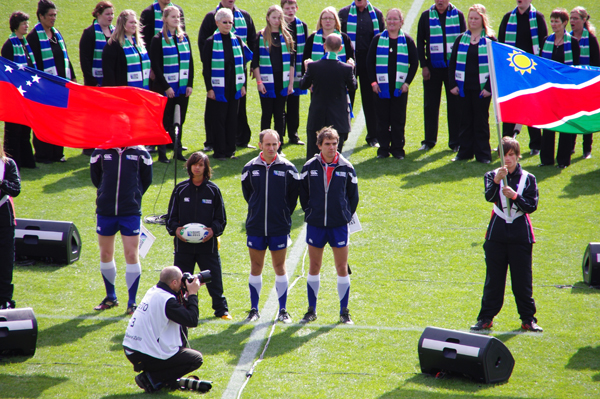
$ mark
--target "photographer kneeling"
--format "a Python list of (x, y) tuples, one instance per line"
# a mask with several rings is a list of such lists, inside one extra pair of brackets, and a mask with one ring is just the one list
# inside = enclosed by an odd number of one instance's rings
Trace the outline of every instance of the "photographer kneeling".
[[(200, 351), (184, 347), (183, 340), (187, 340), (187, 327), (197, 327), (199, 315), (197, 292), (202, 285), (196, 276), (183, 287), (182, 272), (177, 266), (167, 266), (160, 272), (160, 280), (157, 285), (149, 289), (132, 316), (127, 328), (123, 342), (125, 354), (134, 367), (134, 371), (143, 371), (134, 378), (139, 387), (150, 393), (165, 387), (173, 389), (184, 387), (206, 392), (211, 388), (211, 383), (179, 378), (197, 369), (204, 363)], [(183, 300), (183, 293), (187, 290), (187, 300)]]

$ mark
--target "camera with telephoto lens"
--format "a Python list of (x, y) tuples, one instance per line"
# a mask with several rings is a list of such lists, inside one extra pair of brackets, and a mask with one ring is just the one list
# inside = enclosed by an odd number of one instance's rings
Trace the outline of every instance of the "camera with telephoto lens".
[(182, 290), (187, 291), (187, 283), (192, 283), (194, 278), (197, 277), (200, 283), (210, 283), (212, 280), (212, 278), (210, 270), (205, 270), (196, 275), (192, 275), (191, 273), (187, 272), (183, 273), (181, 283), (182, 281)]

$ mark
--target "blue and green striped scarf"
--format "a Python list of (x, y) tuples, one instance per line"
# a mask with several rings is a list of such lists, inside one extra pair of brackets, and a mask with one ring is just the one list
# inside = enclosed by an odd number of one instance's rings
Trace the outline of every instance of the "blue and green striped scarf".
[[(347, 22), (347, 33), (352, 43), (352, 47), (356, 50), (357, 20), (357, 8), (354, 1), (353, 1), (350, 7)], [(367, 8), (373, 24), (374, 36), (379, 35), (379, 22), (376, 14), (374, 8), (368, 0), (367, 3)]]
[[(28, 55), (33, 64), (33, 68), (37, 68), (34, 55), (25, 37), (21, 41), (14, 32), (10, 34), (9, 39), (12, 45), (13, 49), (13, 60), (16, 64), (21, 65), (28, 66)], [(27, 51), (27, 55), (26, 54), (25, 51)]]
[(134, 36), (132, 44), (127, 37), (125, 37), (123, 47), (125, 53), (127, 64), (127, 78), (128, 86), (136, 87), (145, 89), (149, 89), (150, 65), (150, 60), (146, 50), (142, 43), (137, 44)]
[[(244, 43), (247, 43), (247, 23), (242, 13), (238, 8), (234, 7), (233, 13), (234, 17), (233, 26), (231, 32), (242, 39)], [(217, 11), (222, 7), (220, 2), (216, 9)]]
[[(49, 40), (41, 23), (37, 23), (34, 28), (38, 36), (40, 43), (42, 59), (42, 64), (41, 66), (44, 72), (57, 76), (58, 75), (55, 63)], [(53, 27), (51, 29), (53, 34), (57, 39), (63, 53), (63, 57), (65, 65), (65, 69), (66, 79), (71, 80), (72, 73), (69, 64), (69, 60), (64, 40), (58, 30)]]
[[(261, 79), (267, 92), (264, 94), (259, 92), (261, 97), (270, 98), (276, 98), (275, 86), (273, 70), (269, 51), (264, 42), (263, 34), (261, 33), (259, 37), (259, 45), (260, 57), (259, 66)], [(280, 30), (279, 34), (282, 53), (283, 75), (283, 88), (280, 95), (284, 97), (287, 97), (290, 75), (290, 54), (285, 39)]]
[[(536, 10), (534, 6), (530, 4), (529, 19), (530, 29), (533, 47), (533, 54), (538, 55), (540, 50), (538, 32), (538, 28), (536, 16)], [(510, 45), (515, 46), (516, 42), (517, 26), (517, 18), (518, 6), (510, 13), (509, 19), (506, 30), (505, 39), (505, 43)]]
[[(579, 40), (580, 54), (580, 65), (590, 65), (590, 50), (589, 31), (584, 27), (581, 39)], [(570, 34), (573, 35), (573, 33), (571, 30)]]
[(294, 91), (293, 95), (298, 96), (307, 94), (308, 90), (300, 90), (300, 82), (302, 75), (302, 68), (303, 54), (306, 41), (306, 33), (303, 25), (301, 20), (296, 17), (296, 51), (295, 70), (294, 87)]
[[(323, 30), (321, 29), (315, 33), (311, 53), (311, 59), (315, 60), (321, 58), (325, 54), (323, 40)], [(338, 59), (343, 62), (346, 62), (346, 57), (345, 46), (342, 40), (342, 47), (340, 51), (337, 55)], [(335, 30), (334, 33), (342, 36), (339, 31)]]
[[(377, 83), (380, 88), (379, 98), (390, 99), (389, 88), (389, 74), (388, 65), (390, 49), (390, 40), (387, 28), (381, 35), (378, 40), (376, 56), (376, 73)], [(408, 61), (408, 52), (406, 39), (402, 30), (400, 30), (397, 41), (396, 69), (395, 74), (395, 84), (394, 97), (400, 97), (401, 93), (401, 86), (405, 83), (408, 73), (409, 68)]]
[[(571, 46), (571, 35), (565, 31), (564, 34), (563, 44), (564, 52), (564, 64), (569, 65), (573, 65), (573, 56)], [(548, 59), (552, 59), (552, 56), (555, 38), (555, 34), (553, 32), (545, 41), (541, 55), (544, 58)]]
[[(436, 68), (446, 68), (448, 65), (447, 61), (450, 59), (453, 45), (460, 32), (460, 21), (458, 11), (450, 2), (446, 12), (445, 34), (442, 30), (437, 10), (434, 4), (429, 11), (430, 38), (429, 43), (432, 67)], [(446, 38), (446, 49), (444, 49), (444, 35)]]
[[(218, 30), (213, 37), (213, 48), (211, 66), (211, 83), (215, 96), (216, 101), (223, 102), (227, 102), (225, 95), (225, 69), (224, 52), (221, 33)], [(242, 97), (241, 91), (246, 79), (244, 70), (243, 43), (240, 43), (235, 35), (230, 32), (232, 47), (234, 56), (236, 81), (235, 86), (236, 91), (235, 96), (235, 100)]]
[[(92, 74), (97, 81), (100, 86), (103, 78), (102, 63), (102, 51), (106, 44), (106, 38), (103, 32), (101, 27), (96, 20), (94, 20), (95, 40), (93, 56), (92, 67)], [(111, 34), (114, 30), (114, 26), (110, 25), (109, 30), (110, 28)]]
[[(470, 45), (471, 37), (471, 33), (468, 29), (463, 35), (459, 43), (457, 54), (457, 61), (455, 73), (455, 79), (459, 88), (459, 93), (461, 97), (465, 97), (464, 88), (467, 53)], [(478, 46), (479, 81), (481, 91), (484, 87), (489, 77), (489, 65), (487, 53), (487, 40), (484, 33), (480, 38)]]
[(180, 39), (171, 35), (170, 31), (166, 30), (169, 40), (168, 44), (162, 34), (162, 40), (164, 76), (169, 85), (174, 91), (176, 96), (185, 96), (189, 77), (190, 61), (190, 54), (191, 56), (189, 41), (185, 35)]

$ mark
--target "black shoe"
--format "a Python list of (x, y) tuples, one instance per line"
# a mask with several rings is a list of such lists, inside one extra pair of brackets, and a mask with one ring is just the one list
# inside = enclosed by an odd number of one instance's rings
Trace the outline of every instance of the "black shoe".
[(534, 332), (543, 332), (543, 329), (538, 325), (537, 325), (535, 321), (529, 321), (531, 322), (523, 323), (522, 322), (521, 328), (524, 330)]
[(460, 161), (467, 160), (458, 156), (455, 156), (457, 157), (451, 159), (452, 162), (459, 161)]
[(157, 391), (157, 390), (150, 381), (148, 376), (146, 372), (142, 372), (135, 377), (135, 381), (138, 386), (145, 391), (145, 392), (150, 393)]
[(305, 324), (316, 320), (317, 318), (317, 316), (316, 311), (314, 307), (309, 306), (308, 309), (308, 310), (304, 316), (300, 321), (300, 323)]
[(424, 144), (417, 150), (420, 151), (427, 151), (431, 149), (432, 148), (425, 144)]
[(479, 160), (478, 162), (485, 164), (489, 164), (492, 162), (488, 159), (483, 159), (485, 160)]
[(277, 319), (279, 321), (280, 321), (285, 324), (291, 324), (292, 322), (291, 316), (289, 314), (284, 307), (281, 309), (280, 310)]
[(367, 143), (370, 147), (372, 147), (379, 148), (380, 146), (380, 145), (377, 140), (372, 140)]
[(403, 155), (394, 155), (394, 158), (401, 160), (405, 158), (405, 156)]
[(350, 317), (349, 310), (348, 308), (344, 308), (341, 313), (340, 316), (340, 323), (342, 323), (350, 325), (354, 324)]
[(177, 156), (177, 159), (180, 161), (186, 162), (187, 160), (188, 159), (184, 156), (180, 154), (181, 155)]
[(583, 155), (583, 159), (588, 159), (592, 158), (591, 152), (585, 152)]
[(15, 309), (16, 307), (15, 301), (11, 300), (7, 301), (0, 303), (0, 308), (1, 310), (8, 309)]
[(168, 164), (171, 163), (171, 162), (172, 161), (167, 158), (159, 158), (158, 161), (162, 163)]
[(567, 168), (567, 165), (562, 165), (559, 164), (555, 166), (560, 169), (564, 169)]
[(294, 145), (304, 145), (306, 144), (302, 141), (296, 136), (297, 137), (290, 138), (288, 143)]
[(540, 167), (551, 166), (554, 164), (547, 164), (541, 163), (537, 166)]
[(453, 148), (452, 146), (452, 151), (456, 153), (457, 152), (459, 151), (459, 146), (454, 146)]
[(540, 151), (539, 149), (531, 149), (530, 154), (530, 155), (534, 156), (539, 155)]
[(253, 308), (249, 311), (247, 318), (244, 320), (247, 322), (252, 322), (258, 320), (260, 317), (260, 315), (257, 309)]
[(471, 326), (470, 329), (472, 331), (478, 331), (487, 330), (491, 329), (493, 325), (493, 321), (489, 319), (480, 319), (482, 320), (478, 320), (476, 324)]
[(379, 159), (384, 159), (390, 156), (389, 155), (389, 154), (386, 155), (382, 154), (378, 154), (376, 157)]
[(209, 145), (205, 145), (207, 146), (204, 146), (203, 151), (205, 152), (209, 152), (213, 151), (213, 147)]

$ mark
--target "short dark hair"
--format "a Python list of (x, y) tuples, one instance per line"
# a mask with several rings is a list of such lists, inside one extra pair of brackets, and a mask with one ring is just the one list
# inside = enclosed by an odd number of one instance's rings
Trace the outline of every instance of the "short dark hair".
[(564, 23), (569, 21), (569, 15), (568, 11), (564, 8), (556, 8), (550, 13), (550, 18), (557, 18), (561, 20)]
[[(515, 139), (509, 136), (506, 136), (502, 138), (502, 144), (503, 152), (506, 156), (512, 149), (517, 157), (517, 159), (521, 159), (520, 146), (519, 142)], [(500, 157), (500, 153), (498, 150), (498, 154)]]
[(11, 14), (9, 21), (10, 28), (11, 32), (15, 32), (19, 27), (22, 22), (30, 20), (29, 19), (29, 15), (21, 11), (16, 11)]
[(263, 139), (266, 134), (270, 134), (276, 137), (278, 141), (278, 142), (282, 140), (281, 139), (278, 132), (272, 129), (265, 129), (259, 133), (259, 142), (262, 143), (263, 141)]
[(205, 168), (204, 171), (204, 180), (210, 180), (212, 172), (210, 166), (210, 161), (208, 156), (204, 152), (198, 151), (190, 155), (190, 156), (186, 162), (186, 166), (189, 177), (193, 179), (192, 166), (201, 161), (203, 162)]
[(326, 49), (331, 51), (336, 52), (341, 48), (343, 42), (341, 36), (337, 34), (330, 34), (325, 40), (325, 45)]
[(39, 0), (37, 9), (36, 14), (39, 21), (41, 15), (45, 16), (50, 9), (57, 9), (56, 5), (50, 0)]
[(113, 4), (109, 1), (103, 0), (98, 3), (95, 7), (92, 13), (92, 16), (97, 19), (99, 15), (101, 15), (106, 9), (110, 8), (114, 8)]
[(335, 139), (339, 142), (340, 138), (338, 133), (336, 129), (331, 126), (328, 126), (323, 128), (317, 132), (317, 146), (318, 146), (322, 145), (324, 140), (326, 139), (331, 140)]

